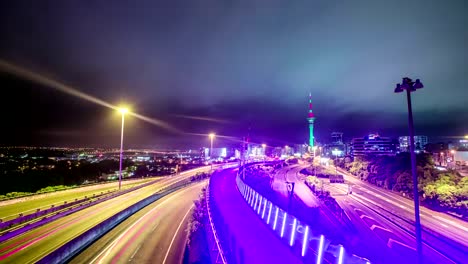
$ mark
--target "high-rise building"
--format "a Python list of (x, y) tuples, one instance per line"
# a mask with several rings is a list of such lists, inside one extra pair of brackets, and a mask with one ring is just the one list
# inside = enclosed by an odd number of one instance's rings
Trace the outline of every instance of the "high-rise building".
[(308, 152), (308, 145), (306, 144), (295, 144), (294, 146), (294, 150), (295, 154), (298, 154), (302, 156), (303, 155)]
[(396, 155), (396, 146), (398, 142), (388, 137), (382, 137), (377, 134), (370, 134), (362, 138), (354, 138), (351, 143), (351, 156), (377, 155)]
[[(427, 136), (417, 135), (419, 136), (414, 136), (415, 150), (419, 150), (419, 151), (423, 150), (425, 145), (427, 145), (428, 141), (428, 140)], [(410, 137), (408, 136), (400, 136), (399, 139), (399, 148), (401, 152), (409, 152)]]
[(341, 132), (332, 132), (331, 134), (332, 142), (330, 143), (335, 144), (343, 144), (343, 133)]
[(314, 132), (314, 126), (315, 116), (312, 110), (312, 106), (311, 93), (309, 95), (309, 103), (308, 118), (307, 118), (309, 126), (309, 147), (312, 148), (313, 148), (315, 143)]

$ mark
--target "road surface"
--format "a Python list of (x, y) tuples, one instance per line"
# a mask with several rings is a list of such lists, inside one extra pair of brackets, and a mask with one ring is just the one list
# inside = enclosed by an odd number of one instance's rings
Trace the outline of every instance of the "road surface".
[[(237, 170), (232, 169), (228, 169), (215, 173), (211, 178), (212, 189), (211, 194), (215, 204), (217, 204), (222, 217), (222, 220), (214, 214), (213, 217), (219, 235), (231, 245), (230, 249), (237, 263), (242, 263), (246, 264), (255, 263), (301, 263), (300, 259), (294, 255), (290, 250), (263, 222), (246, 202), (237, 187), (236, 182), (236, 178)], [(226, 232), (220, 232), (224, 229)]]
[[(414, 229), (412, 225), (414, 217), (412, 201), (398, 195), (359, 180), (349, 175), (344, 174), (346, 184), (329, 184), (325, 178), (324, 190), (329, 190), (361, 235), (361, 242), (366, 244), (366, 247), (375, 248), (368, 251), (369, 259), (382, 259), (382, 256), (394, 258), (396, 256), (404, 256), (403, 261), (407, 260), (410, 264), (415, 259), (415, 248)], [(423, 250), (427, 263), (466, 263), (468, 249), (466, 241), (468, 237), (466, 223), (450, 216), (433, 211), (426, 208), (422, 208), (421, 222), (425, 228), (431, 229), (433, 231), (423, 233), (424, 246)], [(289, 180), (303, 181), (298, 173), (304, 166), (286, 167), (277, 173), (279, 179), (281, 174)], [(348, 183), (353, 185), (353, 193), (348, 195)], [(387, 247), (385, 254), (375, 250)], [(448, 238), (440, 238), (441, 233)]]
[(148, 206), (132, 216), (105, 235), (73, 259), (70, 263), (166, 263), (177, 264), (182, 262), (187, 235), (187, 228), (194, 202), (198, 198), (203, 186), (206, 186), (207, 181), (205, 181), (182, 189), (170, 194)]
[(98, 204), (64, 217), (7, 241), (0, 244), (0, 262), (5, 263), (31, 263), (39, 260), (71, 239), (82, 233), (116, 213), (172, 184), (188, 179), (197, 172), (210, 169), (204, 167), (184, 172), (176, 176), (167, 177), (154, 184), (104, 202)]

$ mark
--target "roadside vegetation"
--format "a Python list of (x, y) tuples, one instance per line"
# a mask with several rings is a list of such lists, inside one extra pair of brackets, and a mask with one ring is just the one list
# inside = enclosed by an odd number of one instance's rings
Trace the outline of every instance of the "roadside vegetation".
[(184, 258), (183, 263), (188, 264), (198, 264), (211, 263), (209, 252), (208, 244), (208, 240), (206, 235), (205, 226), (208, 221), (207, 209), (206, 204), (206, 187), (204, 187), (198, 199), (199, 200), (194, 201), (194, 209), (188, 227), (188, 238), (184, 254)]
[(59, 186), (49, 186), (41, 189), (33, 193), (29, 192), (11, 192), (4, 195), (0, 195), (0, 200), (10, 199), (27, 196), (36, 194), (40, 194), (58, 191), (64, 190), (71, 189), (76, 187), (76, 185), (67, 186), (61, 185), (57, 185)]
[[(441, 171), (437, 169), (431, 156), (427, 154), (421, 154), (417, 156), (418, 188), (422, 203), (428, 207), (435, 210), (455, 213), (465, 218), (468, 218), (468, 177), (464, 177), (455, 171)], [(394, 157), (384, 156), (372, 156), (357, 158), (352, 162), (345, 163), (344, 161), (339, 162), (338, 165), (363, 180), (380, 187), (397, 192), (404, 196), (413, 198), (413, 183), (410, 165), (410, 158), (409, 154), (402, 154)]]

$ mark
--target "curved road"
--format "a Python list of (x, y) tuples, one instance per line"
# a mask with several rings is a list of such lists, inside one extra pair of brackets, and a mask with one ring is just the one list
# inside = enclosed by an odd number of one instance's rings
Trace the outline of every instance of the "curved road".
[[(324, 189), (330, 191), (333, 196), (366, 240), (373, 241), (374, 246), (383, 245), (390, 249), (389, 254), (406, 255), (405, 259), (412, 263), (415, 251), (414, 227), (406, 221), (412, 222), (414, 217), (412, 201), (389, 191), (359, 180), (341, 171), (347, 183), (353, 184), (353, 194), (347, 195), (348, 188), (346, 184), (324, 184)], [(423, 234), (423, 238), (426, 242), (423, 252), (429, 262), (440, 263), (461, 263), (468, 258), (467, 252), (468, 226), (465, 222), (442, 213), (435, 212), (427, 208), (421, 207), (421, 221), (423, 226), (448, 237), (447, 241)], [(297, 173), (305, 166), (284, 168), (278, 172), (277, 177), (281, 178), (285, 177), (289, 180), (295, 179), (296, 182), (302, 182)], [(452, 247), (450, 240), (460, 243), (462, 248)], [(383, 257), (380, 253), (375, 257)], [(368, 252), (377, 252), (373, 250)]]
[(55, 221), (13, 238), (0, 244), (0, 263), (32, 263), (39, 260), (68, 241), (96, 225), (114, 214), (143, 199), (157, 192), (166, 187), (178, 182), (186, 180), (199, 171), (209, 170), (208, 166), (184, 172), (176, 176), (167, 177), (156, 183), (104, 202), (98, 204), (61, 218)]
[(89, 247), (73, 259), (70, 263), (172, 263), (181, 263), (183, 258), (184, 249), (187, 236), (187, 228), (193, 206), (193, 201), (198, 198), (203, 186), (206, 186), (207, 180), (177, 191), (157, 201), (141, 210), (120, 224)]

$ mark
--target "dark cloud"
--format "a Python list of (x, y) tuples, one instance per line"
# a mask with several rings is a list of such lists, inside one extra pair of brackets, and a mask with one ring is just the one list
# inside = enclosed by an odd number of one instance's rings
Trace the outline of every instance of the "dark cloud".
[[(226, 134), (244, 135), (247, 127), (261, 139), (303, 143), (307, 135), (305, 119), (308, 92), (312, 92), (317, 121), (318, 138), (325, 138), (331, 130), (342, 130), (351, 137), (361, 135), (369, 130), (398, 135), (406, 131), (406, 98), (392, 93), (394, 85), (407, 75), (422, 80), (426, 87), (414, 94), (415, 119), (420, 133), (450, 135), (466, 133), (468, 112), (465, 102), (468, 97), (468, 55), (467, 6), (463, 0), (445, 2), (433, 0), (393, 1), (251, 1), (148, 1), (135, 3), (126, 1), (8, 1), (0, 3), (0, 58), (29, 68), (110, 102), (129, 101), (142, 113), (164, 119), (188, 132), (203, 133), (213, 129)], [(40, 144), (111, 144), (114, 138), (103, 132), (108, 116), (108, 111), (46, 89), (28, 84), (2, 98), (21, 108), (24, 113), (14, 112), (7, 122), (19, 130), (3, 143), (21, 142)], [(138, 145), (178, 144), (198, 142), (196, 137), (175, 135), (136, 121), (138, 132), (129, 132), (129, 142)], [(227, 119), (233, 123), (223, 124), (201, 120), (183, 119), (170, 115), (183, 115)], [(88, 127), (96, 128), (93, 134), (68, 133), (72, 131), (86, 131)], [(41, 108), (42, 122), (37, 121), (36, 108)], [(54, 132), (43, 134), (44, 127), (52, 127)], [(31, 121), (24, 125), (18, 119)], [(1, 86), (11, 83), (8, 78)]]

